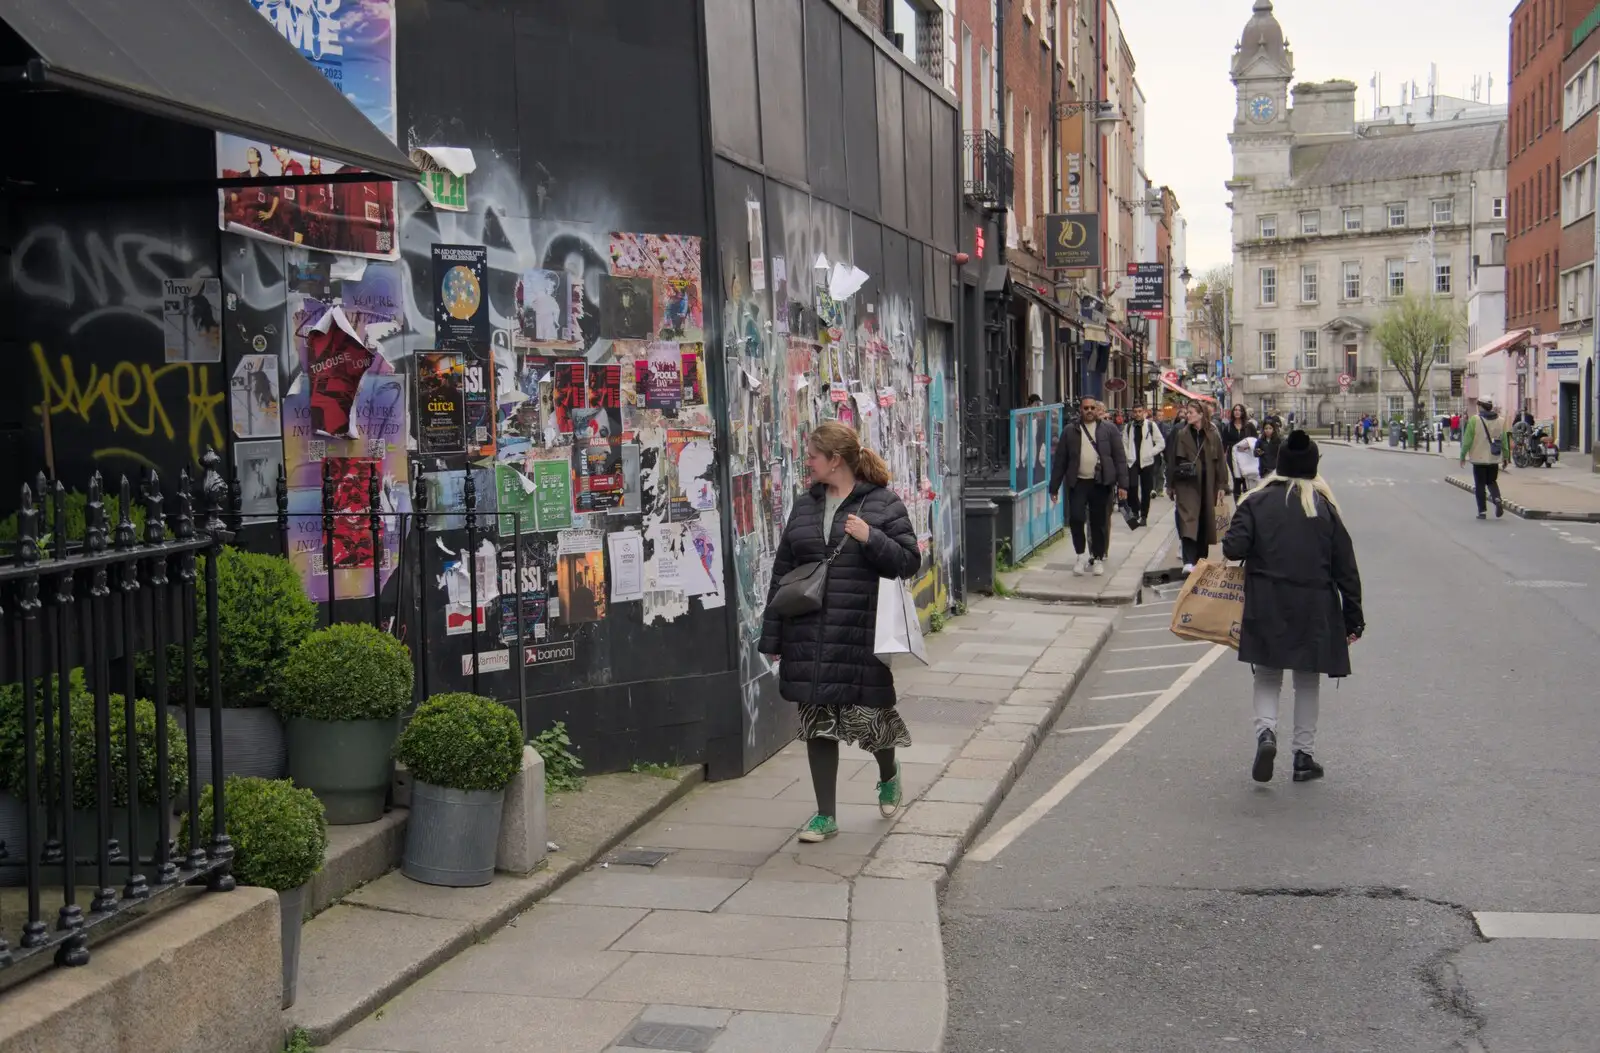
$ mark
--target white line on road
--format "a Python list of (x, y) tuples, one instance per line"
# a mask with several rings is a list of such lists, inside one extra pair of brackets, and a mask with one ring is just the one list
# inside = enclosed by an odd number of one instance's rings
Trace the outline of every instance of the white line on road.
[(1122, 629), (1118, 630), (1118, 634), (1154, 633), (1161, 632), (1170, 632), (1170, 628), (1163, 626), (1159, 627), (1134, 629)]
[(1161, 664), (1117, 669), (1105, 670), (1104, 675), (1122, 674), (1161, 670), (1186, 668), (1189, 663), (1175, 663), (1173, 664)]
[(1145, 645), (1110, 649), (1110, 653), (1121, 653), (1136, 652), (1206, 645), (1208, 641), (1180, 641), (1182, 642), (1167, 643), (1156, 645)]
[(1111, 723), (1107, 724), (1073, 727), (1056, 730), (1056, 734), (1073, 734), (1125, 728), (1126, 723)]
[(1216, 645), (1193, 663), (1182, 676), (1089, 757), (1068, 773), (1044, 795), (968, 854), (967, 858), (979, 862), (991, 861), (1020, 835), (1048, 813), (1155, 719), (1228, 649), (1220, 645)]
[(1125, 620), (1146, 620), (1156, 618), (1162, 618), (1171, 619), (1171, 612), (1160, 612), (1160, 613), (1129, 615), (1125, 616)]
[(1162, 690), (1153, 690), (1151, 691), (1138, 691), (1096, 696), (1089, 697), (1088, 701), (1102, 701), (1155, 696), (1161, 694)]

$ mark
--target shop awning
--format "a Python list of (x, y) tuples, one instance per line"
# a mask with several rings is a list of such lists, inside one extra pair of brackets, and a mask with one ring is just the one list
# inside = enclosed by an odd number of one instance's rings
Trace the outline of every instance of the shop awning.
[(1133, 347), (1133, 343), (1130, 337), (1114, 324), (1108, 323), (1107, 327), (1112, 336), (1121, 342), (1131, 350)]
[(1519, 329), (1511, 332), (1469, 353), (1466, 358), (1466, 362), (1470, 365), (1478, 362), (1488, 355), (1506, 350), (1523, 341), (1534, 332), (1530, 329)]
[(1193, 392), (1165, 379), (1165, 377), (1156, 377), (1162, 386), (1187, 399), (1214, 402), (1218, 401), (1212, 396)]
[(0, 69), (0, 79), (89, 95), (135, 110), (344, 162), (393, 179), (417, 181), (421, 174), (411, 161), (245, 0), (0, 0), (0, 18), (33, 53), (19, 69)]

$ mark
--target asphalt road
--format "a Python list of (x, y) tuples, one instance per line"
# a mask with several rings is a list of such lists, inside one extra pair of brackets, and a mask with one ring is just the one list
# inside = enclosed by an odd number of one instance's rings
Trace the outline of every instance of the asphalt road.
[(1181, 1053), (1218, 1050), (1257, 1053), (1568, 1053), (1600, 1051), (1600, 940), (1482, 940), (1471, 911), (1600, 913), (1600, 708), (1595, 689), (1600, 623), (1600, 528), (1475, 518), (1471, 497), (1443, 483), (1443, 459), (1328, 447), (1323, 468), (1343, 506), (1363, 572), (1368, 628), (1349, 680), (1324, 684), (1317, 754), (1329, 773), (1323, 781), (1295, 785), (1288, 778), (1289, 701), (1285, 699), (1276, 779), (1254, 783), (1249, 670), (1227, 651), (1062, 799), (983, 862), (983, 846), (1113, 737), (1179, 679), (1209, 647), (1183, 646), (1165, 630), (1170, 604), (1131, 609), (1028, 770), (950, 883), (944, 910), (951, 993), (951, 1053)]

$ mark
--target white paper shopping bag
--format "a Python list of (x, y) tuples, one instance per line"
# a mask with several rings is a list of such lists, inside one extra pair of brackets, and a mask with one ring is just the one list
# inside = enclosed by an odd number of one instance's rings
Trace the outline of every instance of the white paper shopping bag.
[(874, 652), (885, 664), (891, 664), (894, 655), (909, 655), (924, 665), (928, 665), (923, 636), (912, 596), (902, 580), (891, 578), (880, 578), (876, 614)]

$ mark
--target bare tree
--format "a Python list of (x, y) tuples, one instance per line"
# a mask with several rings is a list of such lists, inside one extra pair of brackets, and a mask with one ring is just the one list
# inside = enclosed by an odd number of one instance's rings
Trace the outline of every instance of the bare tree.
[(1412, 399), (1412, 420), (1419, 423), (1423, 418), (1422, 400), (1439, 350), (1447, 351), (1451, 344), (1466, 334), (1465, 310), (1453, 304), (1411, 293), (1386, 310), (1374, 331), (1374, 336), (1384, 355), (1385, 361), (1396, 370)]
[(1199, 325), (1224, 359), (1232, 355), (1231, 330), (1231, 301), (1233, 289), (1233, 272), (1230, 264), (1211, 267), (1202, 277), (1193, 292), (1194, 301), (1199, 305), (1198, 314)]

